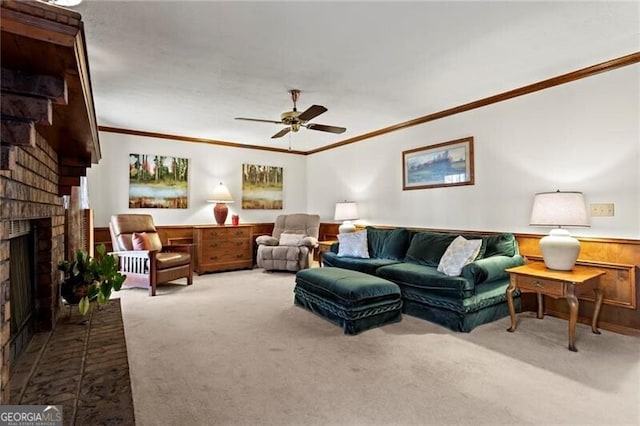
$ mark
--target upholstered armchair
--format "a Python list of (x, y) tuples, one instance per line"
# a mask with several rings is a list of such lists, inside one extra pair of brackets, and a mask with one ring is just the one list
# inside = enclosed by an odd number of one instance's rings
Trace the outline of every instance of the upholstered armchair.
[(187, 278), (187, 285), (191, 285), (193, 281), (193, 246), (189, 244), (183, 245), (162, 245), (151, 215), (145, 214), (121, 214), (112, 216), (109, 226), (114, 252), (118, 257), (120, 271), (127, 276), (122, 287), (137, 287), (148, 288), (150, 296), (156, 296), (156, 288), (158, 284), (165, 283), (181, 278)]
[(272, 235), (264, 235), (256, 238), (257, 248), (257, 266), (269, 270), (279, 270), (296, 271), (309, 268), (314, 251), (317, 247), (320, 221), (319, 215), (299, 214), (291, 214), (287, 215), (279, 215), (276, 219)]

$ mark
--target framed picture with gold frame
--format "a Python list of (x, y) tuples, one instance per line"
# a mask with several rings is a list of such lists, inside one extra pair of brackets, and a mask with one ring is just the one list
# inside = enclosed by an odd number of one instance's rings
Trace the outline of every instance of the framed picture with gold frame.
[(408, 190), (455, 186), (474, 185), (474, 137), (469, 137), (408, 150), (402, 152), (403, 170), (403, 190)]

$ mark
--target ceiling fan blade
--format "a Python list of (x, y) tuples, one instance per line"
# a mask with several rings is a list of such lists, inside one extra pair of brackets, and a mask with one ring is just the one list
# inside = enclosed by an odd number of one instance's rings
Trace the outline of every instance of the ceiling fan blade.
[(269, 120), (261, 119), (247, 118), (243, 118), (237, 117), (234, 119), (238, 120), (253, 121), (258, 122), (262, 122), (278, 124), (282, 124), (282, 122), (281, 121)]
[(288, 126), (287, 126), (277, 133), (270, 138), (279, 138), (285, 135), (290, 132), (291, 128)]
[(346, 128), (342, 127), (332, 126), (319, 124), (309, 123), (304, 126), (308, 128), (308, 129), (321, 131), (333, 133), (340, 134), (346, 131)]
[(312, 106), (303, 112), (302, 112), (298, 118), (301, 121), (308, 121), (327, 111), (327, 110), (328, 109), (323, 106), (319, 105), (312, 105)]

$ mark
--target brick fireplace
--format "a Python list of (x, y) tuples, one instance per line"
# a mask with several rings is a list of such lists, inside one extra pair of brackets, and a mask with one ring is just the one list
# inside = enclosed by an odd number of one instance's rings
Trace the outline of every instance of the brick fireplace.
[[(0, 404), (9, 404), (9, 380), (12, 356), (11, 313), (12, 292), (18, 291), (22, 301), (28, 293), (27, 304), (33, 306), (32, 327), (36, 332), (52, 330), (61, 312), (58, 284), (61, 277), (56, 264), (83, 245), (85, 229), (79, 199), (81, 178), (86, 175), (86, 169), (100, 160), (100, 150), (91, 89), (82, 20), (78, 12), (37, 1), (0, 0), (2, 87), (1, 106), (0, 207), (0, 337), (1, 362)], [(16, 251), (22, 259), (13, 259), (13, 277), (10, 260), (11, 240), (28, 233), (29, 248)], [(11, 287), (14, 282), (29, 286), (29, 291)]]

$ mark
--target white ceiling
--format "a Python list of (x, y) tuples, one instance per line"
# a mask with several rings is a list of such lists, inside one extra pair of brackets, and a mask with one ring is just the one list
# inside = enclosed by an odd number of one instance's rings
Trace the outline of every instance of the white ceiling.
[[(640, 2), (256, 2), (178, 1), (86, 1), (76, 8), (83, 16), (98, 125), (280, 148), (307, 151), (392, 125), (602, 62), (640, 50)], [(302, 90), (297, 109), (301, 111), (313, 104), (324, 105), (329, 110), (311, 122), (347, 127), (347, 131), (340, 135), (304, 129), (280, 139), (269, 138), (283, 127), (275, 124), (238, 121), (233, 117), (249, 117), (276, 120), (292, 106), (287, 90), (294, 88)]]

